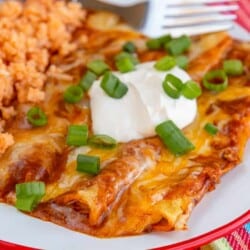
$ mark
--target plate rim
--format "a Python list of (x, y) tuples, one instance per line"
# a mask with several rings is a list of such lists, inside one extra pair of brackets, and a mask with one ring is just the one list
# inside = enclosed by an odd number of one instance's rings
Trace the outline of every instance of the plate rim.
[[(151, 250), (179, 250), (180, 248), (184, 250), (191, 249), (195, 248), (208, 243), (214, 240), (229, 234), (249, 221), (250, 221), (250, 209), (240, 216), (226, 224), (223, 225), (213, 230), (195, 237), (191, 238), (187, 240), (176, 243), (170, 245), (157, 247), (155, 248), (151, 248)], [(5, 250), (38, 250), (38, 248), (35, 248), (5, 241), (1, 240), (0, 241), (0, 247), (4, 247)]]

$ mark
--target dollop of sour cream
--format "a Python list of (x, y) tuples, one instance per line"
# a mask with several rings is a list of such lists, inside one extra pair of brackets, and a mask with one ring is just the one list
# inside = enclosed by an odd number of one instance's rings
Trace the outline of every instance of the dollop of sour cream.
[(175, 67), (168, 71), (159, 71), (154, 68), (155, 62), (148, 62), (137, 65), (136, 70), (131, 72), (125, 73), (113, 72), (117, 77), (128, 86), (128, 92), (120, 99), (115, 99), (108, 96), (100, 86), (101, 79), (94, 82), (89, 92), (91, 109), (93, 132), (96, 134), (103, 134), (111, 136), (119, 142), (127, 142), (131, 140), (154, 136), (155, 134), (155, 127), (159, 124), (169, 119), (171, 120), (181, 129), (190, 124), (195, 118), (197, 110), (197, 104), (195, 99), (191, 100), (181, 96), (177, 99), (170, 98), (164, 91), (162, 85), (165, 76), (170, 73), (181, 79), (184, 82), (190, 80), (190, 76), (183, 70), (178, 67)]

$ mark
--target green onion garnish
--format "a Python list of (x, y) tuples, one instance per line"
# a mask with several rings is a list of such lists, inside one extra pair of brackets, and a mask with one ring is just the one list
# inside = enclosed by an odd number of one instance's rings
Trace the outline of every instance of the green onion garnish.
[(84, 124), (85, 125), (70, 125), (68, 129), (68, 133), (66, 139), (66, 141), (67, 145), (72, 146), (80, 146), (85, 145), (87, 144), (88, 132), (88, 126)]
[(118, 54), (115, 56), (115, 61), (118, 61), (124, 59), (122, 58), (127, 58), (131, 59), (131, 60), (134, 64), (135, 65), (139, 63), (138, 59), (133, 55), (129, 53), (125, 52), (122, 52)]
[(185, 137), (180, 129), (170, 120), (168, 120), (158, 125), (155, 130), (156, 132), (162, 140), (163, 142), (172, 153), (176, 155), (182, 155), (194, 149), (195, 148), (193, 144)]
[(38, 182), (34, 181), (33, 182), (29, 182), (16, 184), (16, 202), (15, 207), (23, 211), (31, 212), (37, 205), (45, 194), (45, 185), (43, 182), (37, 181)]
[(37, 205), (39, 202), (36, 197), (31, 197), (27, 198), (17, 198), (16, 200), (15, 207), (20, 210), (27, 212), (31, 212)]
[(169, 81), (164, 81), (163, 84), (163, 88), (166, 94), (172, 98), (177, 99), (180, 97), (180, 91), (173, 86)]
[(226, 73), (226, 74), (234, 76), (237, 76), (242, 74), (244, 69), (243, 66), (242, 62), (240, 60), (232, 59), (230, 60), (225, 60), (223, 64), (223, 68)]
[(158, 39), (160, 42), (162, 46), (163, 48), (164, 46), (164, 45), (172, 40), (172, 37), (169, 35), (163, 35), (165, 36), (158, 37)]
[(174, 58), (170, 56), (166, 56), (162, 58), (157, 61), (154, 66), (157, 70), (162, 71), (166, 71), (172, 69), (175, 65), (176, 67), (176, 63), (175, 58)]
[(81, 79), (79, 83), (79, 85), (83, 90), (84, 91), (88, 91), (91, 86), (92, 86), (93, 82), (97, 79), (97, 75), (92, 72), (88, 70), (85, 74)]
[(117, 60), (116, 61), (116, 66), (119, 71), (123, 73), (129, 72), (134, 70), (135, 69), (135, 65), (133, 61), (130, 57), (124, 57)]
[(153, 50), (157, 50), (163, 48), (165, 44), (169, 42), (172, 39), (170, 35), (165, 35), (158, 38), (155, 38), (147, 40), (146, 45), (149, 48), (147, 49)]
[(200, 86), (195, 82), (191, 80), (187, 81), (183, 86), (183, 87), (181, 91), (182, 95), (188, 99), (194, 99), (201, 95), (202, 92)]
[(148, 49), (153, 50), (157, 50), (161, 48), (162, 46), (160, 41), (156, 38), (154, 39), (147, 40), (146, 45)]
[(72, 104), (80, 102), (83, 97), (83, 91), (81, 87), (76, 85), (71, 85), (73, 86), (69, 86), (65, 91), (64, 94), (63, 98), (64, 96), (64, 101), (68, 103), (71, 103)]
[(191, 41), (189, 37), (185, 35), (184, 35), (180, 37), (172, 40), (170, 42), (166, 43), (165, 48), (170, 54), (175, 56), (184, 53), (190, 47), (191, 43)]
[(173, 85), (174, 85), (176, 89), (181, 90), (183, 87), (183, 82), (179, 78), (172, 74), (167, 74), (165, 78), (165, 80), (171, 82), (172, 84)]
[(100, 159), (99, 157), (86, 155), (79, 154), (77, 157), (77, 171), (86, 173), (91, 174), (98, 174), (100, 170)]
[(177, 66), (178, 66), (183, 69), (186, 69), (188, 64), (188, 58), (186, 56), (182, 55), (175, 57), (176, 62)]
[(130, 53), (135, 53), (136, 51), (136, 47), (134, 43), (130, 41), (126, 43), (123, 45), (123, 51)]
[(204, 78), (203, 79), (203, 83), (204, 87), (210, 90), (212, 90), (218, 92), (223, 90), (227, 88), (228, 84), (228, 78), (225, 72), (226, 71), (220, 70), (214, 70), (205, 74)]
[(111, 137), (106, 135), (94, 135), (88, 139), (88, 144), (95, 147), (100, 148), (110, 149), (116, 147), (117, 143), (117, 141)]
[(217, 134), (218, 130), (218, 128), (211, 123), (207, 123), (204, 127), (204, 128), (209, 134), (213, 135)]
[(101, 82), (101, 87), (110, 97), (118, 99), (122, 98), (128, 91), (128, 86), (123, 83), (114, 75), (110, 72), (106, 72), (103, 77), (103, 78)]
[(48, 121), (47, 122), (47, 117), (45, 113), (38, 107), (33, 107), (29, 109), (27, 113), (27, 119), (30, 124), (36, 127), (44, 126), (46, 125)]
[(93, 72), (97, 75), (99, 76), (103, 74), (104, 74), (105, 71), (109, 70), (109, 66), (102, 60), (96, 59), (98, 60), (94, 60), (87, 64), (87, 68)]
[(182, 81), (177, 77), (171, 74), (167, 74), (164, 81), (163, 80), (163, 85), (162, 85), (164, 90), (167, 95), (175, 99), (179, 98), (181, 93), (181, 88), (182, 90), (183, 85)]

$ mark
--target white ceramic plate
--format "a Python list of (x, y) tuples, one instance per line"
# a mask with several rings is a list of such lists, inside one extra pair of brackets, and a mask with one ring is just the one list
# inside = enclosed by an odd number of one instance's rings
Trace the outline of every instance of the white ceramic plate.
[[(98, 250), (135, 250), (146, 249), (170, 245), (192, 239), (209, 232), (230, 222), (244, 214), (250, 209), (250, 141), (247, 146), (243, 163), (222, 178), (220, 185), (217, 186), (216, 190), (206, 195), (194, 210), (189, 221), (189, 230), (177, 232), (159, 233), (152, 233), (139, 236), (128, 237), (108, 239), (99, 239), (65, 229), (54, 224), (36, 219), (25, 215), (19, 212), (14, 208), (0, 203), (0, 240), (20, 244), (26, 246), (42, 249), (51, 250), (81, 250), (85, 249)], [(246, 40), (249, 39), (249, 33), (244, 33), (238, 27), (232, 30), (233, 34)], [(17, 249), (10, 245), (3, 245), (0, 241), (0, 249)], [(207, 237), (203, 237), (204, 243)], [(184, 245), (180, 249), (185, 249)]]

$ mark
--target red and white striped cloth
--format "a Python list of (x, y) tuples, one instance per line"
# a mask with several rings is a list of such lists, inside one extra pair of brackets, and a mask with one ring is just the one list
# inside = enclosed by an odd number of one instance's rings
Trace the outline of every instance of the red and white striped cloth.
[(200, 247), (200, 249), (193, 249), (196, 250), (249, 250), (250, 248), (250, 222), (247, 223), (241, 227), (240, 227), (231, 233), (204, 246)]
[(239, 10), (235, 13), (237, 13), (237, 22), (249, 32), (250, 32), (250, 0), (240, 0), (239, 3)]
[[(238, 1), (239, 9), (235, 12), (237, 15), (237, 17), (236, 22), (242, 27), (249, 32), (250, 32), (250, 0), (240, 0)], [(224, 4), (228, 5), (233, 4), (235, 3), (233, 2), (225, 2)], [(214, 3), (211, 5), (221, 4), (221, 2), (217, 2), (219, 3)]]

